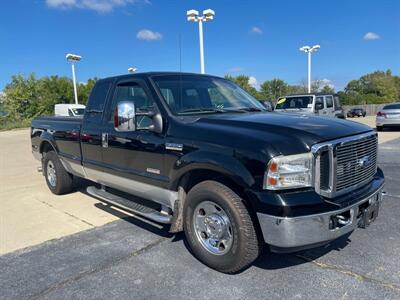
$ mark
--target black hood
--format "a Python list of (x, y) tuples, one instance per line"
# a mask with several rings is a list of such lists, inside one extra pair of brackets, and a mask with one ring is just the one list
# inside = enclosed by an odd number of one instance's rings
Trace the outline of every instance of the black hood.
[(351, 121), (334, 118), (319, 117), (286, 113), (274, 113), (225, 114), (198, 116), (194, 121), (193, 126), (197, 128), (207, 129), (207, 138), (214, 136), (219, 139), (219, 142), (225, 141), (232, 144), (243, 143), (256, 141), (263, 141), (268, 148), (272, 147), (277, 151), (283, 154), (298, 153), (309, 150), (313, 144), (362, 133), (373, 130), (370, 127)]

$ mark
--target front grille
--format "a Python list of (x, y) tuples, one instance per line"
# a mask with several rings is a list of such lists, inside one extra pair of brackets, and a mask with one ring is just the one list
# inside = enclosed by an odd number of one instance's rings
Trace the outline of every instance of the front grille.
[(371, 178), (375, 174), (377, 165), (377, 139), (375, 137), (365, 140), (357, 141), (342, 145), (338, 145), (336, 152), (336, 161), (337, 165), (336, 170), (336, 192), (343, 190), (363, 182)]
[(344, 138), (316, 145), (312, 147), (315, 158), (315, 188), (318, 193), (327, 197), (332, 198), (350, 191), (371, 180), (377, 169), (377, 148), (378, 146), (376, 133), (372, 133), (363, 134), (351, 137)]

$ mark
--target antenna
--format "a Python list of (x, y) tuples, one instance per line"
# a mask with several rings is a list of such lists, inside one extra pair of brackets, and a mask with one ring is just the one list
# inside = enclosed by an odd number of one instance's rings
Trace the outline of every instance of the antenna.
[(182, 70), (182, 37), (180, 33), (179, 35), (179, 71), (181, 74)]

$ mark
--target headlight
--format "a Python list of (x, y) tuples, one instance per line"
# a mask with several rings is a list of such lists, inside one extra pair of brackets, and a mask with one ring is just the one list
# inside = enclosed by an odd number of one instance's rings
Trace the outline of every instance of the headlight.
[(264, 189), (272, 190), (276, 190), (293, 188), (308, 187), (312, 186), (313, 176), (313, 156), (311, 152), (303, 154), (284, 156), (273, 157), (269, 162), (267, 168), (264, 178)]

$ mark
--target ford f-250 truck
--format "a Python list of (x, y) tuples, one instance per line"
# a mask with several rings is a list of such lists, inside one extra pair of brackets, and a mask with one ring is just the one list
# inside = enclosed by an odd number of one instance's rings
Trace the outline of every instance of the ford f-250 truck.
[(288, 252), (323, 245), (360, 227), (365, 227), (377, 218), (385, 176), (377, 166), (377, 135), (369, 127), (349, 121), (296, 114), (284, 114), (266, 111), (262, 105), (232, 82), (213, 76), (177, 73), (156, 72), (120, 76), (99, 80), (92, 91), (83, 118), (69, 117), (40, 117), (32, 120), (31, 137), (33, 155), (41, 161), (43, 173), (49, 189), (57, 195), (72, 191), (73, 176), (82, 177), (94, 182), (86, 191), (101, 200), (156, 222), (170, 224), (170, 232), (184, 231), (189, 246), (196, 257), (205, 264), (221, 272), (234, 273), (244, 269), (258, 257), (261, 247), (266, 244), (274, 252)]

